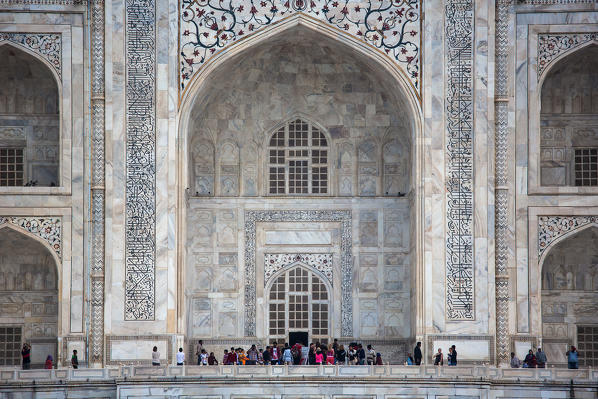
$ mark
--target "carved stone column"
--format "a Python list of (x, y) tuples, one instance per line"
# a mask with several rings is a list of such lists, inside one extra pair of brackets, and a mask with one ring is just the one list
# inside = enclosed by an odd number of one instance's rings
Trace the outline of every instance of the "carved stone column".
[(92, 237), (91, 254), (91, 322), (89, 360), (90, 365), (102, 366), (103, 361), (104, 327), (104, 286), (105, 226), (104, 222), (105, 196), (105, 172), (104, 165), (105, 143), (104, 136), (105, 106), (104, 89), (105, 85), (104, 70), (105, 37), (104, 32), (105, 27), (104, 14), (104, 0), (94, 0), (90, 2), (91, 22), (91, 93), (92, 145), (91, 162), (92, 166), (91, 209), (91, 233)]
[(510, 170), (508, 159), (508, 154), (510, 146), (508, 119), (510, 96), (509, 91), (508, 67), (511, 17), (513, 13), (513, 0), (496, 0), (496, 49), (495, 124), (495, 232), (495, 289), (496, 311), (496, 359), (499, 364), (509, 361), (509, 277), (508, 273), (509, 265), (509, 247), (514, 248), (513, 235), (509, 228), (514, 222), (509, 211), (509, 196), (514, 194), (509, 183)]

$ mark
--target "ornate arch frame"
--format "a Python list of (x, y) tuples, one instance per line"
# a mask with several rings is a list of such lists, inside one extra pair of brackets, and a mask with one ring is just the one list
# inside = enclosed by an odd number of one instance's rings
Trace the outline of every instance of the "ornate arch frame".
[[(542, 88), (546, 78), (550, 72), (560, 61), (589, 46), (598, 44), (598, 24), (585, 24), (583, 25), (531, 25), (528, 39), (527, 90), (528, 133), (528, 168), (527, 177), (529, 194), (598, 194), (598, 189), (594, 187), (552, 186), (541, 186), (540, 153), (540, 117)], [(567, 42), (565, 46), (554, 46), (560, 41)]]
[[(179, 188), (177, 203), (177, 246), (177, 330), (181, 333), (186, 332), (185, 319), (185, 300), (184, 289), (181, 283), (185, 279), (186, 255), (186, 214), (188, 194), (189, 169), (188, 165), (190, 116), (195, 103), (208, 83), (211, 74), (238, 54), (265, 43), (297, 26), (312, 30), (344, 46), (373, 61), (376, 66), (388, 74), (397, 85), (400, 94), (405, 100), (404, 104), (408, 112), (411, 132), (413, 157), (410, 162), (413, 166), (412, 187), (415, 193), (415, 198), (411, 212), (415, 225), (413, 238), (415, 249), (415, 255), (412, 262), (415, 266), (415, 287), (423, 287), (423, 254), (424, 250), (423, 235), (423, 187), (424, 146), (423, 137), (423, 113), (420, 99), (402, 70), (397, 67), (389, 57), (365, 43), (345, 34), (341, 34), (323, 22), (309, 17), (298, 12), (291, 17), (247, 37), (239, 44), (228, 47), (227, 51), (219, 52), (196, 73), (179, 102), (179, 111), (177, 116), (178, 134), (177, 163), (178, 167), (177, 178)], [(244, 291), (245, 305), (244, 336), (255, 336), (256, 331), (255, 308), (255, 245), (250, 250), (252, 233), (255, 244), (255, 226), (251, 230), (251, 224), (255, 222), (248, 213), (261, 211), (248, 211), (245, 215), (245, 287)], [(346, 295), (351, 295), (350, 289), (342, 294), (345, 299), (341, 308), (341, 329), (343, 337), (353, 337), (352, 302)], [(423, 331), (424, 319), (424, 296), (423, 289), (419, 289), (412, 306), (415, 310), (414, 325), (412, 329), (416, 335)], [(343, 278), (347, 277), (352, 285), (353, 261), (350, 249), (340, 267), (346, 267)], [(313, 211), (287, 211), (306, 215)], [(274, 214), (278, 211), (266, 211)], [(336, 211), (348, 212), (350, 221), (350, 211)], [(324, 221), (329, 219), (315, 219)]]
[(547, 255), (555, 245), (588, 228), (598, 227), (598, 207), (529, 207), (529, 255), (528, 272), (530, 327), (530, 332), (532, 336), (542, 337), (542, 300), (541, 296), (542, 278), (542, 268)]
[[(41, 62), (47, 67), (54, 78), (58, 90), (59, 106), (58, 118), (59, 122), (59, 131), (58, 150), (59, 154), (58, 177), (59, 184), (55, 187), (2, 187), (0, 192), (24, 194), (57, 194), (70, 195), (72, 173), (71, 169), (72, 153), (72, 121), (75, 116), (72, 107), (73, 90), (70, 84), (72, 78), (71, 63), (71, 34), (70, 27), (54, 27), (48, 30), (48, 26), (36, 25), (27, 26), (28, 31), (14, 32), (14, 25), (0, 24), (0, 46), (7, 45), (24, 52)], [(52, 51), (48, 50), (45, 45), (41, 48), (34, 45), (41, 42), (53, 45)]]
[[(63, 309), (64, 304), (61, 300), (63, 292), (63, 287), (64, 277), (63, 273), (62, 244), (62, 221), (60, 217), (33, 217), (7, 216), (5, 217), (0, 217), (0, 235), (6, 229), (14, 231), (43, 245), (49, 253), (54, 261), (54, 265), (57, 278), (57, 287), (59, 302), (57, 317), (57, 330), (58, 336), (63, 335), (63, 314), (68, 309)], [(31, 222), (38, 223), (43, 226), (43, 230), (53, 229), (56, 234), (45, 234), (35, 229), (25, 227), (31, 223)], [(57, 351), (60, 352), (60, 345), (57, 345)], [(25, 226), (21, 226), (24, 222)]]

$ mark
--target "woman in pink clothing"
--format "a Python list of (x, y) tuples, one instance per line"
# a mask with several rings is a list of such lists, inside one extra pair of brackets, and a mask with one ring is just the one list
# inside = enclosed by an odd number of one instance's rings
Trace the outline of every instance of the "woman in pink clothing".
[(326, 358), (326, 363), (329, 365), (334, 365), (335, 354), (333, 349), (332, 344), (329, 344), (327, 353)]
[(322, 352), (318, 346), (316, 353), (315, 358), (316, 356), (316, 364), (318, 365), (322, 365), (324, 360), (324, 357)]

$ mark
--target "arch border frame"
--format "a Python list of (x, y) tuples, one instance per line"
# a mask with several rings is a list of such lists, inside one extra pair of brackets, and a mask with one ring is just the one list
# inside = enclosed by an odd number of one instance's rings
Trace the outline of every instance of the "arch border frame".
[[(598, 194), (598, 189), (594, 187), (568, 186), (541, 186), (540, 152), (540, 120), (542, 88), (546, 78), (552, 69), (562, 60), (591, 45), (598, 45), (598, 24), (580, 24), (558, 25), (529, 25), (529, 31), (527, 39), (527, 50), (525, 54), (526, 70), (525, 75), (527, 80), (524, 85), (517, 85), (515, 97), (525, 94), (526, 102), (525, 110), (528, 116), (526, 123), (527, 131), (525, 135), (528, 147), (527, 152), (528, 163), (527, 176), (528, 194), (552, 194), (556, 195), (569, 194)], [(596, 35), (590, 40), (581, 42), (556, 54), (545, 65), (539, 66), (539, 60), (542, 52), (541, 45), (542, 36), (557, 36), (572, 37), (576, 35)], [(544, 41), (544, 45), (549, 45), (548, 41)]]
[[(529, 335), (542, 338), (542, 267), (547, 255), (554, 246), (566, 239), (590, 227), (598, 227), (598, 207), (530, 207), (528, 223), (528, 251), (527, 268), (525, 275), (519, 266), (517, 274), (519, 291), (525, 285), (529, 293), (524, 297), (518, 292), (517, 297), (517, 307), (519, 312), (525, 309), (529, 312)], [(523, 259), (518, 262), (522, 264), (527, 261)], [(541, 239), (544, 246), (540, 247)], [(547, 230), (551, 234), (546, 234)], [(527, 281), (518, 281), (523, 279)]]

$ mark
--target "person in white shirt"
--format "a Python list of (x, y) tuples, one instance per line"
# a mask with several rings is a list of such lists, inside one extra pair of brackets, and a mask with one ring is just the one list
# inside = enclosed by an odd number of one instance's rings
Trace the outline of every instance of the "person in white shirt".
[(182, 348), (179, 348), (179, 350), (176, 355), (177, 365), (181, 366), (184, 365), (185, 357), (185, 355)]
[(160, 355), (158, 351), (156, 346), (153, 347), (152, 358), (152, 366), (160, 366)]

